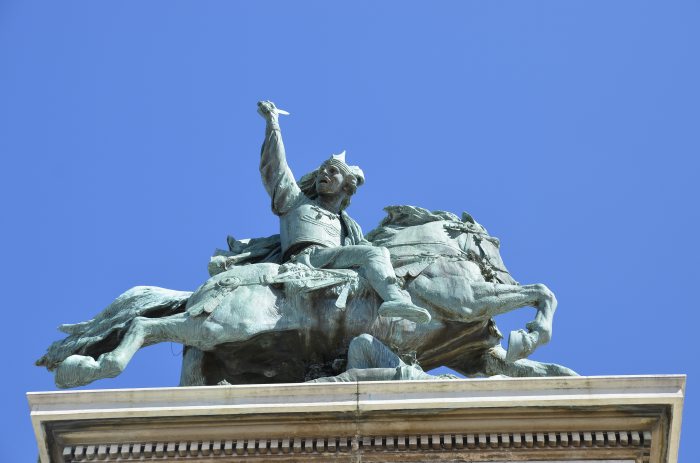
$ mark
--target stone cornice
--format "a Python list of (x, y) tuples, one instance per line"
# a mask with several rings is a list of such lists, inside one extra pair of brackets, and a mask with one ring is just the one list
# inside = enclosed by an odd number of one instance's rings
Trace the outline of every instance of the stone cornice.
[(200, 461), (225, 461), (236, 456), (251, 459), (293, 459), (304, 454), (304, 460), (363, 456), (363, 461), (377, 461), (379, 453), (409, 461), (422, 452), (432, 452), (438, 457), (496, 458), (501, 452), (519, 460), (541, 458), (554, 452), (579, 457), (591, 451), (608, 459), (626, 456), (633, 461), (676, 462), (685, 376), (612, 376), (608, 377), (586, 377), (301, 384), (45, 392), (28, 394), (42, 461), (77, 461), (81, 458), (107, 459), (118, 453), (123, 460), (152, 458), (161, 451), (167, 456)]

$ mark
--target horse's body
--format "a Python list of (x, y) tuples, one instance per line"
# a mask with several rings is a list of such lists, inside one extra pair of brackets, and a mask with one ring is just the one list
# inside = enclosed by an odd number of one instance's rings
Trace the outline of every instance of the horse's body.
[[(223, 380), (230, 382), (302, 381), (308, 378), (309, 365), (329, 365), (342, 356), (351, 340), (362, 333), (369, 333), (400, 354), (414, 352), (425, 369), (444, 365), (466, 374), (486, 372), (482, 358), (486, 351), (498, 346), (500, 336), (490, 317), (526, 306), (538, 308), (536, 319), (528, 325), (529, 332), (514, 332), (517, 342), (508, 352), (508, 363), (528, 355), (536, 346), (549, 341), (556, 298), (544, 285), (518, 286), (506, 271), (497, 252), (497, 241), (487, 235), (484, 229), (472, 221), (459, 221), (454, 215), (435, 215), (412, 207), (410, 213), (421, 212), (425, 215), (418, 219), (397, 207), (380, 229), (367, 235), (373, 244), (388, 247), (395, 267), (414, 303), (429, 310), (433, 318), (429, 324), (419, 325), (402, 319), (378, 317), (377, 310), (382, 300), (362, 284), (354, 285), (356, 293), (343, 304), (338, 302), (341, 286), (306, 292), (303, 278), (285, 278), (289, 268), (270, 263), (237, 266), (212, 277), (188, 298), (185, 311), (174, 315), (151, 317), (136, 316), (124, 325), (123, 335), (113, 350), (102, 352), (75, 349), (73, 353), (88, 355), (62, 355), (49, 359), (51, 351), (38, 362), (56, 371), (56, 383), (62, 387), (72, 387), (119, 374), (140, 347), (166, 341), (184, 343), (191, 358), (187, 364), (199, 367), (208, 362), (210, 374), (183, 371), (183, 384), (211, 384)], [(129, 311), (140, 304), (140, 291), (147, 291), (150, 298), (162, 293), (164, 299), (185, 302), (164, 290), (136, 288), (122, 296)], [(67, 329), (72, 337), (85, 335), (85, 327)], [(116, 310), (109, 308), (89, 323), (103, 323), (99, 318)], [(570, 374), (568, 368), (555, 373), (549, 368), (549, 374)], [(327, 271), (308, 270), (312, 277)], [(333, 374), (320, 368), (315, 375)]]

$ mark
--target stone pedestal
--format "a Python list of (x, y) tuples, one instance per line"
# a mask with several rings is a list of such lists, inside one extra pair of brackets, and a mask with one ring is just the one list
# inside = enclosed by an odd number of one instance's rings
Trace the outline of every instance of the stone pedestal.
[(685, 376), (620, 376), (616, 377), (581, 377), (270, 385), (49, 392), (28, 393), (41, 462), (116, 461), (184, 461), (201, 462), (266, 461), (336, 461), (340, 462), (419, 461), (519, 461), (676, 463), (685, 383)]

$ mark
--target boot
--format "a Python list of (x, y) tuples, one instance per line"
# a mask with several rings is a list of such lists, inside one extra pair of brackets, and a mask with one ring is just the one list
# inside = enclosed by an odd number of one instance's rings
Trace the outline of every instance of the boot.
[(390, 297), (385, 300), (380, 306), (378, 312), (380, 316), (389, 317), (396, 317), (405, 319), (420, 324), (425, 324), (431, 322), (431, 314), (425, 309), (417, 306), (412, 303), (409, 295), (401, 290), (396, 286), (392, 286), (388, 292)]
[(385, 301), (379, 308), (379, 315), (386, 317), (396, 317), (406, 319), (414, 322), (418, 324), (425, 324), (431, 322), (431, 316), (428, 311), (409, 302), (401, 301)]

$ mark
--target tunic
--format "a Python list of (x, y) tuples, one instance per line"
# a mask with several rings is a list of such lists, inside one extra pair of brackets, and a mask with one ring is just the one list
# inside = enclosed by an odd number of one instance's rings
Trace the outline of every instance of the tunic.
[(280, 238), (284, 262), (292, 255), (312, 245), (329, 248), (352, 245), (369, 244), (363, 237), (360, 226), (344, 212), (336, 214), (323, 208), (317, 200), (308, 198), (299, 187), (286, 161), (286, 155), (279, 128), (275, 122), (267, 124), (265, 140), (261, 151), (260, 170), (263, 183), (271, 199), (271, 210), (280, 217)]

